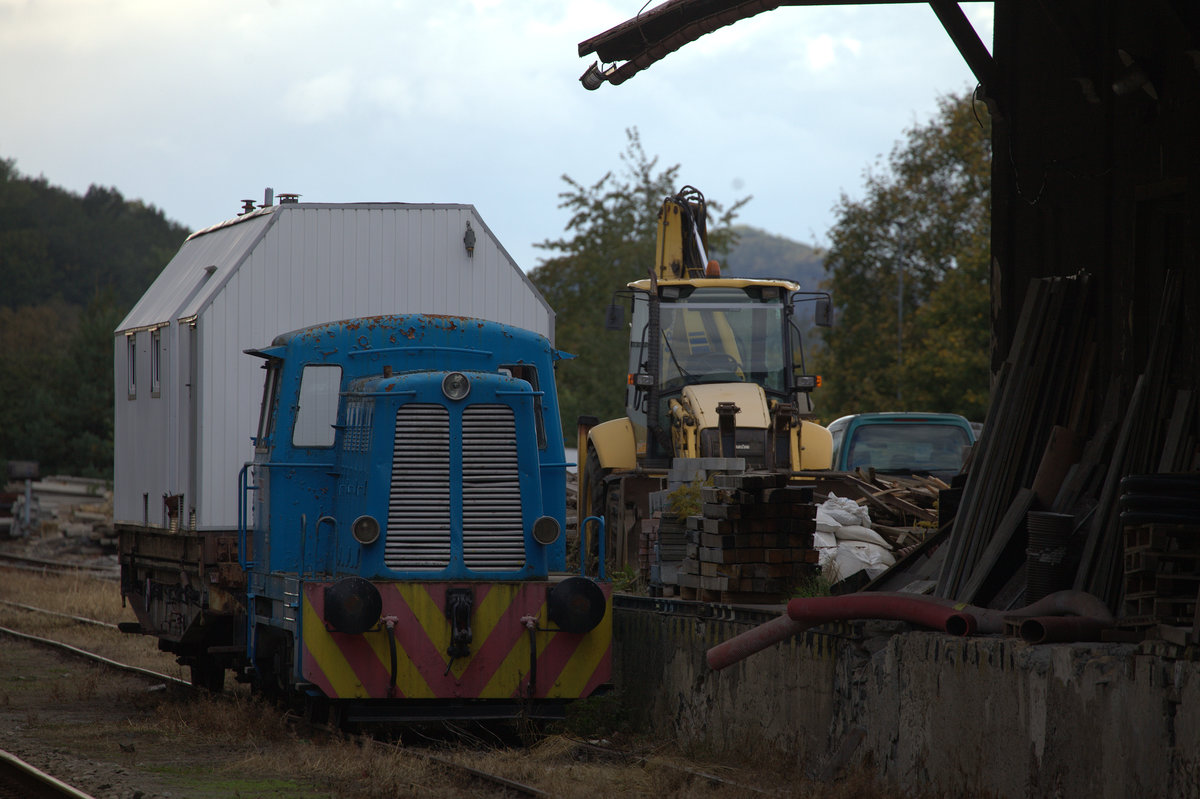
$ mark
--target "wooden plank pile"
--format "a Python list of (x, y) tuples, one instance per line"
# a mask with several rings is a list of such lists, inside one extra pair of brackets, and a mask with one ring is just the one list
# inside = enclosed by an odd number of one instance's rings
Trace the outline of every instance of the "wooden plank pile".
[(1057, 424), (1077, 428), (1086, 409), (1085, 399), (1094, 350), (1084, 331), (1089, 330), (1087, 301), (1089, 279), (1083, 275), (1030, 281), (1008, 358), (1001, 367), (981, 440), (977, 443), (964, 492), (936, 589), (939, 596), (985, 604), (1001, 591), (1014, 569), (1013, 558), (1024, 559), (1024, 513), (1033, 505), (1031, 492), (1045, 446)]
[(811, 546), (815, 525), (815, 508), (812, 487), (789, 486), (785, 475), (766, 473), (714, 474), (713, 486), (702, 489), (702, 514), (686, 518), (687, 552), (680, 565), (677, 579), (682, 598), (731, 603), (777, 603), (787, 598), (797, 585), (816, 573), (817, 551)]
[[(1159, 309), (1145, 342), (1144, 371), (1135, 381), (1112, 380), (1096, 389), (1097, 353), (1087, 275), (1031, 280), (1007, 359), (998, 372), (984, 433), (976, 447), (935, 589), (939, 596), (1002, 609), (1020, 606), (1025, 587), (1026, 513), (1039, 509), (1075, 516), (1067, 552), (1075, 573), (1073, 586), (1102, 598), (1115, 611), (1157, 618), (1186, 619), (1200, 585), (1185, 589), (1184, 559), (1149, 551), (1129, 529), (1145, 521), (1128, 523), (1120, 509), (1122, 479), (1131, 474), (1193, 473), (1200, 468), (1196, 389), (1171, 370), (1183, 303), (1181, 299), (1182, 272), (1166, 271)], [(1190, 604), (1173, 600), (1190, 592)], [(1160, 568), (1169, 564), (1176, 571), (1163, 574)]]

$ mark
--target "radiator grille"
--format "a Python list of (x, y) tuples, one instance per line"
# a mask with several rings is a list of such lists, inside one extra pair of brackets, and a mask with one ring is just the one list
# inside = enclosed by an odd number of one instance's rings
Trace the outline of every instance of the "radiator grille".
[(438, 405), (408, 404), (397, 412), (384, 560), (389, 568), (397, 570), (441, 570), (449, 565), (451, 546), (449, 419), (447, 409)]
[(524, 534), (513, 409), (505, 405), (481, 405), (465, 408), (463, 416), (463, 523), (464, 559), (467, 567), (474, 570), (518, 570), (525, 563)]
[[(412, 404), (403, 406), (397, 413), (384, 560), (389, 569), (412, 571), (439, 571), (449, 566), (451, 551), (451, 465), (449, 413), (440, 405)], [(482, 404), (464, 408), (462, 420), (462, 520), (465, 567), (478, 571), (520, 570), (525, 564), (524, 532), (513, 409), (504, 405)]]

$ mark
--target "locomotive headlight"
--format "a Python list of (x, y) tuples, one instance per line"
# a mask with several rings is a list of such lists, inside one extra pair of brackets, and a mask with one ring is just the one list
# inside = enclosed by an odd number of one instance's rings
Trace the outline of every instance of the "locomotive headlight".
[(442, 389), (445, 396), (450, 400), (457, 401), (464, 399), (470, 393), (470, 381), (465, 375), (459, 372), (453, 372), (445, 376), (442, 382)]
[(382, 613), (382, 597), (377, 587), (369, 581), (359, 577), (347, 577), (324, 589), (324, 617), (327, 625), (337, 632), (357, 635), (372, 629), (380, 620)]
[(564, 632), (580, 634), (590, 632), (602, 621), (606, 612), (606, 599), (601, 589), (591, 580), (578, 576), (573, 576), (555, 585), (549, 590), (547, 598), (548, 618)]
[(357, 518), (352, 525), (352, 532), (353, 536), (360, 544), (365, 545), (373, 543), (379, 538), (380, 530), (379, 522), (373, 517), (368, 515), (364, 515)]
[(532, 534), (535, 540), (540, 544), (547, 546), (553, 544), (558, 538), (561, 531), (559, 523), (555, 518), (548, 516), (543, 516), (536, 520), (532, 529)]

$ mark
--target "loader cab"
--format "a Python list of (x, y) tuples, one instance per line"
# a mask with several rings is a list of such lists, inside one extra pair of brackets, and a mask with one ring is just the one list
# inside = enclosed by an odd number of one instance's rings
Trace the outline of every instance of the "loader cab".
[[(810, 411), (809, 393), (818, 381), (805, 373), (801, 334), (793, 318), (797, 293), (794, 286), (785, 283), (736, 279), (658, 282), (656, 296), (647, 280), (631, 285), (632, 304), (626, 409), (637, 436), (639, 451), (644, 451), (647, 429), (666, 425), (668, 404), (691, 385), (744, 383), (761, 387), (767, 401), (794, 402), (802, 414)], [(650, 403), (658, 405), (657, 425)]]

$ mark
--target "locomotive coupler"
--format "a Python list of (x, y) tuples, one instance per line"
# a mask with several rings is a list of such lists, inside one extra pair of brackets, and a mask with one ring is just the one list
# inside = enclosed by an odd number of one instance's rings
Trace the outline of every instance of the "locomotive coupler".
[(446, 615), (451, 624), (451, 640), (446, 653), (453, 659), (469, 656), (473, 635), (470, 624), (473, 607), (473, 591), (469, 588), (449, 588), (446, 593)]

